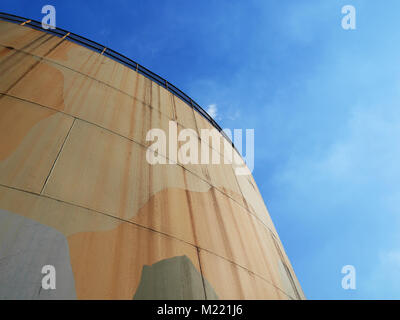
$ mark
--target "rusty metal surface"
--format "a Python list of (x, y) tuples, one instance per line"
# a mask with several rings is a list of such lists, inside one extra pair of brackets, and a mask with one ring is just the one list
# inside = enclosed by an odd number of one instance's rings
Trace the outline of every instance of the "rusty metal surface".
[(230, 144), (234, 147), (233, 143), (216, 122), (199, 104), (178, 88), (168, 81), (131, 59), (113, 50), (93, 41), (60, 28), (43, 30), (40, 22), (14, 15), (0, 12), (0, 19), (14, 23), (17, 23), (23, 26), (26, 26), (52, 34), (54, 36), (59, 37), (63, 40), (68, 37), (68, 40), (75, 42), (97, 52), (101, 55), (105, 55), (134, 70), (150, 79), (184, 101), (185, 101), (187, 105), (195, 110), (200, 114), (219, 131)]
[[(176, 121), (179, 130), (189, 128), (198, 133), (201, 128), (213, 128), (211, 124), (169, 91), (135, 71), (108, 57), (72, 42), (26, 27), (0, 20), (0, 210), (7, 211), (7, 219), (15, 214), (15, 221), (29, 221), (35, 225), (24, 237), (25, 230), (12, 227), (9, 221), (0, 228), (0, 258), (18, 248), (27, 247), (26, 240), (40, 230), (52, 230), (45, 233), (47, 241), (56, 240), (69, 250), (69, 261), (54, 256), (51, 246), (30, 246), (33, 253), (11, 263), (18, 264), (52, 263), (51, 257), (55, 257), (57, 268), (71, 269), (73, 276), (69, 283), (74, 292), (60, 292), (59, 298), (98, 299), (118, 299), (149, 298), (157, 287), (156, 298), (209, 299), (293, 299), (305, 297), (282, 246), (267, 209), (252, 176), (235, 176), (233, 164), (189, 164), (151, 165), (145, 160), (149, 145), (144, 136), (150, 128), (160, 128), (168, 132), (168, 121)], [(23, 290), (32, 290), (37, 287), (38, 269), (16, 268), (21, 271), (18, 288), (7, 282), (7, 290), (0, 292), (2, 297), (18, 295), (24, 275), (32, 273), (32, 286)], [(151, 272), (157, 272), (157, 279), (165, 279), (172, 265), (177, 265), (180, 271), (162, 285), (156, 285), (148, 279)], [(199, 141), (212, 151), (207, 141)], [(22, 298), (42, 298), (37, 295), (26, 296)]]

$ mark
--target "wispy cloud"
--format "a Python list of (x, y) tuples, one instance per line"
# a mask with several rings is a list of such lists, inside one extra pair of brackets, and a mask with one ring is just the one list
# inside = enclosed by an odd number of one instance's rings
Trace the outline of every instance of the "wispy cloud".
[(239, 118), (240, 116), (240, 111), (238, 110), (234, 110), (233, 112), (229, 113), (230, 114), (226, 117), (230, 120), (233, 121)]
[(206, 110), (209, 115), (214, 119), (217, 119), (218, 117), (218, 109), (216, 104), (211, 104), (207, 106), (207, 110)]

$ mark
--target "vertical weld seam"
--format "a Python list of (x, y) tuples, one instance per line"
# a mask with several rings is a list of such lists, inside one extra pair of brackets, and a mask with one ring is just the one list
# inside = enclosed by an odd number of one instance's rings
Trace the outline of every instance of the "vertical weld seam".
[(20, 77), (8, 88), (6, 89), (4, 93), (7, 93), (14, 87), (25, 77), (37, 66), (43, 61), (45, 57), (58, 47), (64, 40), (59, 41), (54, 47), (48, 50), (43, 56), (44, 57), (39, 57), (39, 60), (35, 63)]
[(75, 117), (70, 128), (64, 140), (56, 157), (48, 174), (41, 190), (40, 195), (42, 195), (44, 190), (46, 186), (50, 176), (54, 170), (55, 165), (61, 153), (73, 127), (75, 123), (76, 118)]
[(185, 172), (183, 169), (183, 174), (185, 190), (186, 198), (188, 203), (190, 219), (193, 234), (194, 240), (194, 245), (196, 249), (199, 265), (202, 282), (205, 300), (207, 300), (207, 296), (206, 291), (204, 278), (200, 257), (200, 250), (198, 246), (198, 242), (194, 218), (193, 208), (190, 197), (190, 192), (188, 189), (187, 177)]
[(171, 104), (173, 111), (173, 116), (174, 120), (178, 123), (178, 117), (177, 113), (175, 100), (174, 95), (169, 92), (170, 94), (172, 104), (171, 102)]
[[(2, 45), (0, 45), (0, 46), (4, 48), (12, 48), (13, 51), (16, 51), (11, 54), (11, 55), (4, 59), (0, 62), (0, 65), (2, 65), (6, 63), (12, 59), (16, 56), (16, 54), (21, 52), (27, 54), (25, 55), (30, 55), (32, 54), (24, 51), (27, 48), (32, 45), (36, 42), (40, 40), (46, 36), (46, 34), (44, 34), (33, 40), (21, 48), (19, 49), (13, 47)], [(31, 48), (34, 50), (41, 46), (44, 43), (50, 39), (49, 37), (48, 39), (41, 43), (35, 47)], [(19, 60), (21, 61), (23, 58)]]
[(286, 273), (289, 279), (289, 281), (291, 284), (293, 290), (298, 300), (301, 300), (301, 298), (296, 285), (293, 278), (290, 270), (286, 262), (287, 262), (285, 258), (278, 242), (273, 233), (270, 230), (270, 234), (274, 244), (276, 251), (277, 251), (283, 265)]
[(200, 130), (198, 126), (194, 109), (192, 102), (191, 103), (191, 107), (193, 115), (195, 125), (196, 131), (197, 129), (199, 140), (201, 135)]
[(203, 273), (201, 261), (200, 256), (200, 248), (196, 246), (196, 248), (198, 259), (200, 271), (203, 287), (204, 294), (205, 300), (208, 300), (206, 290), (205, 282), (205, 278)]

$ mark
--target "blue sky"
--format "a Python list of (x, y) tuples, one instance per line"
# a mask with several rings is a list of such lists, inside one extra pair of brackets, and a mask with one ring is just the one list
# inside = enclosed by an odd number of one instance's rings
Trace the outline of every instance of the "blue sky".
[[(306, 295), (310, 299), (400, 299), (400, 98), (400, 30), (400, 1), (323, 0), (197, 1), (180, 0), (158, 1), (35, 1), (1, 0), (0, 10), (38, 20), (42, 18), (41, 9), (44, 4), (56, 6), (58, 26), (96, 41), (124, 54), (164, 77), (195, 99), (203, 107), (214, 105), (217, 120), (223, 128), (255, 128), (255, 178)], [(341, 7), (347, 4), (354, 5), (357, 11), (357, 30), (344, 31), (341, 27)], [(354, 265), (357, 272), (357, 290), (341, 289), (341, 268), (348, 264)]]

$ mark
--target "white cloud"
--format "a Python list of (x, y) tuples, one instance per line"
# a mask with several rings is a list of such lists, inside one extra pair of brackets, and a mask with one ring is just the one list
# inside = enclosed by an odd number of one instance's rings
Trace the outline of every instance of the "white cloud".
[(381, 263), (385, 264), (390, 265), (391, 268), (396, 268), (394, 269), (400, 270), (400, 251), (393, 250), (393, 251), (386, 252), (382, 254), (381, 253), (380, 260), (381, 258)]
[[(322, 261), (331, 265), (341, 265), (350, 263), (356, 266), (358, 274), (356, 298), (389, 299), (398, 298), (400, 293), (400, 252), (398, 230), (400, 226), (400, 188), (398, 182), (400, 178), (400, 151), (398, 139), (400, 135), (400, 116), (397, 111), (397, 98), (392, 96), (389, 102), (383, 101), (378, 104), (364, 102), (364, 107), (358, 106), (353, 107), (347, 118), (342, 120), (345, 124), (332, 143), (324, 146), (315, 153), (294, 153), (293, 157), (276, 172), (277, 187), (284, 192), (286, 204), (279, 203), (283, 211), (290, 212), (290, 219), (299, 219), (304, 225), (311, 224), (317, 229), (322, 223), (337, 231), (331, 234), (326, 226), (325, 235), (319, 235), (318, 239), (321, 243), (321, 249), (314, 249), (313, 256), (307, 261)], [(329, 271), (314, 272), (313, 277), (320, 277), (332, 291), (334, 281)], [(324, 297), (354, 297), (344, 292), (332, 293), (325, 291), (318, 294)]]
[(214, 119), (217, 119), (218, 113), (218, 109), (216, 104), (211, 104), (207, 106), (207, 110), (206, 110), (209, 115)]
[[(296, 153), (276, 175), (279, 180), (289, 183), (303, 189), (307, 186), (314, 191), (316, 183), (324, 186), (328, 183), (339, 182), (345, 185), (352, 184), (358, 185), (362, 184), (374, 186), (378, 183), (387, 187), (392, 191), (400, 191), (395, 183), (400, 177), (400, 168), (398, 164), (400, 160), (400, 150), (398, 140), (400, 133), (400, 116), (396, 115), (397, 105), (390, 103), (382, 104), (362, 108), (357, 106), (352, 111), (347, 121), (347, 125), (335, 141), (330, 145), (325, 145), (317, 154), (308, 154), (301, 156)], [(379, 189), (375, 192), (384, 192)]]
[(232, 121), (233, 121), (239, 118), (240, 116), (240, 111), (238, 110), (234, 110), (236, 111), (232, 112), (228, 115), (228, 119)]
[(388, 299), (398, 299), (400, 280), (399, 274), (400, 268), (400, 252), (397, 247), (390, 250), (381, 252), (376, 258), (376, 262), (374, 263), (372, 272), (365, 278), (359, 280), (363, 282), (359, 284), (364, 287), (367, 298)]

